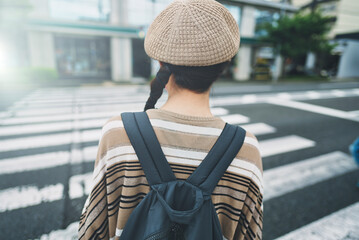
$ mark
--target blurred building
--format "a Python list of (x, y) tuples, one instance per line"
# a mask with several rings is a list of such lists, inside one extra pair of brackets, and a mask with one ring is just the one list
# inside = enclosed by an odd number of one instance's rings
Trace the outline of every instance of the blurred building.
[[(56, 69), (61, 78), (103, 79), (117, 81), (135, 81), (139, 79), (148, 79), (151, 75), (155, 75), (159, 67), (158, 63), (147, 56), (144, 50), (144, 37), (151, 22), (172, 0), (81, 0), (28, 0), (31, 6), (26, 21), (26, 33), (21, 40), (25, 43), (26, 47), (28, 65), (36, 67), (38, 66)], [(299, 9), (287, 3), (258, 0), (226, 0), (221, 2), (230, 11), (240, 26), (241, 40), (240, 50), (233, 62), (230, 71), (230, 76), (239, 81), (247, 80), (252, 77), (258, 59), (262, 62), (266, 62), (269, 68), (276, 73), (280, 72), (280, 63), (273, 54), (272, 48), (262, 43), (257, 39), (264, 33), (256, 27), (261, 23), (279, 18), (280, 14), (293, 13)], [(9, 11), (9, 6), (5, 6), (5, 11)]]
[[(333, 69), (334, 73), (329, 73), (339, 78), (359, 77), (359, 70), (357, 66), (359, 65), (359, 39), (358, 35), (359, 31), (359, 0), (271, 0), (277, 2), (284, 2), (295, 6), (301, 9), (301, 11), (313, 11), (317, 10), (321, 11), (323, 15), (328, 16), (332, 18), (333, 25), (328, 37), (332, 39), (332, 42), (337, 44), (337, 46), (334, 50), (334, 54), (338, 55), (337, 69)], [(306, 66), (307, 70), (313, 68), (315, 64), (315, 55), (309, 52), (307, 59)]]
[[(359, 77), (359, 70), (357, 66), (359, 66), (359, 13), (359, 0), (311, 0), (300, 6), (301, 9), (310, 11), (319, 10), (326, 16), (331, 16), (333, 20), (333, 26), (329, 36), (330, 38), (335, 39), (331, 42), (338, 44), (334, 51), (335, 54), (339, 55), (338, 67), (335, 71), (335, 76), (339, 78)], [(293, 0), (293, 4), (298, 4), (300, 0)]]

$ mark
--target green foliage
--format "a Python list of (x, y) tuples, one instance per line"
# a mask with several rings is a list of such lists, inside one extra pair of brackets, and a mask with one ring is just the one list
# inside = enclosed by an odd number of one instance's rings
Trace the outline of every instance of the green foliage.
[(42, 67), (30, 67), (28, 68), (24, 68), (21, 70), (20, 71), (23, 79), (30, 82), (37, 83), (50, 82), (58, 78), (58, 74), (56, 70), (52, 68)]
[(282, 56), (294, 59), (305, 56), (309, 52), (317, 53), (330, 51), (333, 47), (328, 42), (326, 35), (329, 32), (332, 25), (332, 19), (329, 17), (322, 16), (320, 12), (305, 13), (298, 13), (291, 17), (287, 15), (282, 16), (275, 23), (266, 23), (261, 26), (269, 34), (261, 39), (265, 41), (271, 43)]

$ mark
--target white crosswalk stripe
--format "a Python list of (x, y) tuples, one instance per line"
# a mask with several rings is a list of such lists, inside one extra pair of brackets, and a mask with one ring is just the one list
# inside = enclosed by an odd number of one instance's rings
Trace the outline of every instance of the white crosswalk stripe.
[[(58, 152), (51, 152), (40, 154), (31, 155), (18, 157), (14, 158), (0, 159), (0, 175), (5, 174), (9, 174), (22, 172), (29, 171), (51, 168), (64, 165), (70, 163), (71, 157), (70, 152), (62, 151)], [(81, 158), (81, 162), (94, 162), (97, 151), (97, 146), (92, 146), (88, 147), (85, 147), (80, 150)], [(77, 163), (72, 161), (71, 161), (71, 163)]]
[(268, 100), (269, 103), (287, 107), (289, 107), (306, 111), (308, 111), (321, 114), (338, 118), (341, 118), (354, 121), (359, 122), (356, 115), (349, 112), (344, 111), (315, 105), (307, 103), (293, 101), (283, 100), (271, 99), (273, 100)]
[(315, 146), (315, 142), (298, 136), (292, 135), (289, 136), (281, 137), (260, 141), (260, 145), (261, 155), (263, 157), (267, 157), (273, 155), (302, 149)]
[(273, 127), (264, 123), (252, 123), (254, 124), (250, 124), (240, 125), (247, 131), (248, 131), (257, 136), (273, 133), (277, 132), (275, 131), (277, 130)]
[(329, 90), (307, 91), (299, 91), (284, 93), (262, 93), (254, 95), (255, 94), (245, 94), (241, 96), (234, 95), (228, 96), (215, 97), (210, 99), (210, 103), (214, 106), (228, 106), (242, 104), (262, 103), (266, 103), (271, 100), (275, 99), (280, 100), (286, 100), (290, 99), (294, 101), (308, 100), (313, 99), (324, 99), (337, 98), (340, 93), (341, 97), (354, 97), (358, 96), (359, 89), (357, 88), (353, 89), (349, 89), (343, 90), (339, 93), (337, 91)]
[(71, 223), (66, 229), (55, 230), (47, 234), (43, 234), (39, 239), (40, 240), (76, 240), (78, 239), (77, 235), (77, 231), (79, 223), (80, 222), (73, 222), (75, 223)]
[(62, 199), (63, 197), (63, 192), (64, 188), (63, 184), (59, 183), (55, 185), (51, 185), (40, 188), (31, 185), (25, 186), (16, 187), (3, 190), (0, 191), (0, 213), (3, 212), (40, 204), (46, 202), (50, 202)]
[(1, 159), (0, 162), (0, 174), (8, 174), (20, 172), (37, 170), (49, 168), (64, 165), (70, 162), (70, 153), (64, 151), (62, 152), (54, 152), (25, 156), (15, 158)]
[(247, 123), (249, 122), (249, 118), (245, 116), (238, 114), (233, 114), (229, 115), (223, 116), (221, 118), (226, 122), (227, 122), (231, 124), (240, 124)]
[(71, 199), (79, 198), (84, 196), (89, 195), (92, 187), (92, 173), (93, 172), (74, 176), (73, 175), (70, 179), (69, 184), (70, 184), (69, 189), (69, 195)]
[(296, 230), (281, 237), (275, 240), (308, 240), (306, 239), (315, 240), (333, 240), (344, 239), (353, 240), (358, 239), (359, 233), (359, 202), (338, 211), (331, 214), (310, 224)]
[[(97, 107), (89, 107), (91, 108), (82, 107), (81, 113), (77, 113), (76, 116), (79, 119), (86, 120), (86, 122), (92, 119), (98, 119), (103, 118), (107, 119), (113, 116), (119, 115), (123, 112), (128, 111), (143, 111), (143, 104), (126, 104), (128, 105), (112, 106), (109, 108), (105, 106)], [(46, 122), (47, 125), (50, 122), (71, 121), (74, 117), (74, 113), (68, 114), (61, 114), (49, 116), (48, 114), (38, 116), (33, 114), (29, 111), (33, 116), (29, 117), (30, 116), (24, 117), (18, 117), (6, 118), (1, 120), (2, 125), (7, 125), (26, 124), (30, 125), (36, 123)], [(228, 110), (220, 107), (212, 107), (211, 112), (215, 115), (220, 116), (228, 114)], [(118, 111), (114, 111), (115, 108)]]
[[(86, 163), (93, 163), (97, 153), (97, 145), (101, 132), (101, 128), (108, 119), (125, 111), (143, 111), (143, 103), (148, 97), (147, 88), (129, 88), (120, 92), (118, 87), (111, 89), (105, 89), (102, 93), (97, 90), (85, 89), (85, 90), (69, 92), (64, 89), (54, 90), (38, 90), (15, 104), (6, 111), (0, 113), (0, 154), (5, 154), (9, 151), (18, 151), (21, 156), (0, 159), (0, 176), (12, 176), (24, 172), (40, 171), (65, 165), (76, 166)], [(240, 96), (232, 96), (216, 97), (211, 99), (211, 111), (215, 116), (219, 116), (225, 121), (232, 124), (238, 124), (255, 135), (259, 136), (276, 133), (276, 137), (268, 138), (259, 142), (261, 154), (264, 159), (286, 153), (315, 147), (317, 143), (302, 136), (292, 135), (281, 135), (280, 130), (263, 122), (256, 122), (247, 116), (236, 113), (231, 113), (225, 106), (241, 104), (264, 103), (272, 103), (284, 106), (300, 100), (355, 96), (359, 96), (359, 89), (303, 91), (287, 93), (261, 94), (247, 94)], [(337, 151), (269, 169), (264, 171), (264, 202), (283, 195), (339, 176), (353, 171), (357, 169), (354, 162), (348, 154)], [(41, 187), (29, 183), (25, 185), (7, 188), (0, 190), (0, 215), (5, 212), (9, 212), (60, 200), (64, 200), (67, 195), (71, 201), (79, 201), (90, 193), (92, 185), (92, 172), (78, 173), (74, 172), (69, 176), (67, 189), (66, 183), (58, 183), (46, 184), (46, 179)], [(292, 232), (278, 239), (284, 240), (291, 239), (341, 239), (351, 234), (356, 234), (355, 229), (359, 225), (350, 220), (359, 215), (359, 209), (357, 205), (353, 205)], [(41, 235), (38, 239), (76, 239), (78, 222), (74, 222), (65, 229), (60, 229)], [(53, 147), (85, 143), (85, 147), (26, 155), (26, 150), (40, 148)], [(338, 234), (333, 223), (340, 221), (348, 224), (343, 234)], [(342, 116), (352, 119), (359, 118), (358, 110), (349, 112), (341, 111)], [(318, 111), (328, 115), (339, 113), (320, 107)], [(331, 226), (332, 236), (323, 234), (326, 225)], [(26, 134), (36, 134), (30, 137)], [(165, 102), (160, 100), (158, 105)], [(137, 93), (142, 90), (142, 94)], [(333, 236), (338, 238), (329, 238)]]
[(264, 187), (265, 191), (264, 200), (266, 201), (292, 191), (297, 190), (348, 172), (356, 170), (356, 165), (350, 156), (344, 153), (337, 151), (294, 163), (271, 169), (264, 171)]

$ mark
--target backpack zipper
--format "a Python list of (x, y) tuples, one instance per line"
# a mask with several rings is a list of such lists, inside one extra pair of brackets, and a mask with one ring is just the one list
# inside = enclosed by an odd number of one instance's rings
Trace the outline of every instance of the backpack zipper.
[(170, 227), (170, 228), (164, 231), (159, 232), (145, 239), (146, 240), (160, 240), (165, 238), (167, 239), (171, 234), (172, 231), (174, 235), (174, 240), (180, 239), (184, 239), (183, 236), (181, 238), (177, 238), (181, 235), (179, 235), (179, 231), (181, 230), (181, 226), (179, 224), (175, 223)]
[(168, 230), (167, 230), (156, 233), (151, 236), (150, 236), (144, 240), (156, 240), (165, 239), (163, 238), (168, 237), (171, 230), (172, 229)]

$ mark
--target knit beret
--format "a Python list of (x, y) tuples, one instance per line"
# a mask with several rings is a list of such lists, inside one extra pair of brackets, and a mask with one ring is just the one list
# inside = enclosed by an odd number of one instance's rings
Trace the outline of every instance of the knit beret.
[(230, 60), (238, 52), (240, 40), (238, 25), (229, 11), (221, 4), (214, 0), (174, 0), (156, 17), (149, 27), (145, 37), (144, 45), (145, 51), (149, 57), (164, 62), (176, 65), (189, 66), (207, 66), (212, 65)]

